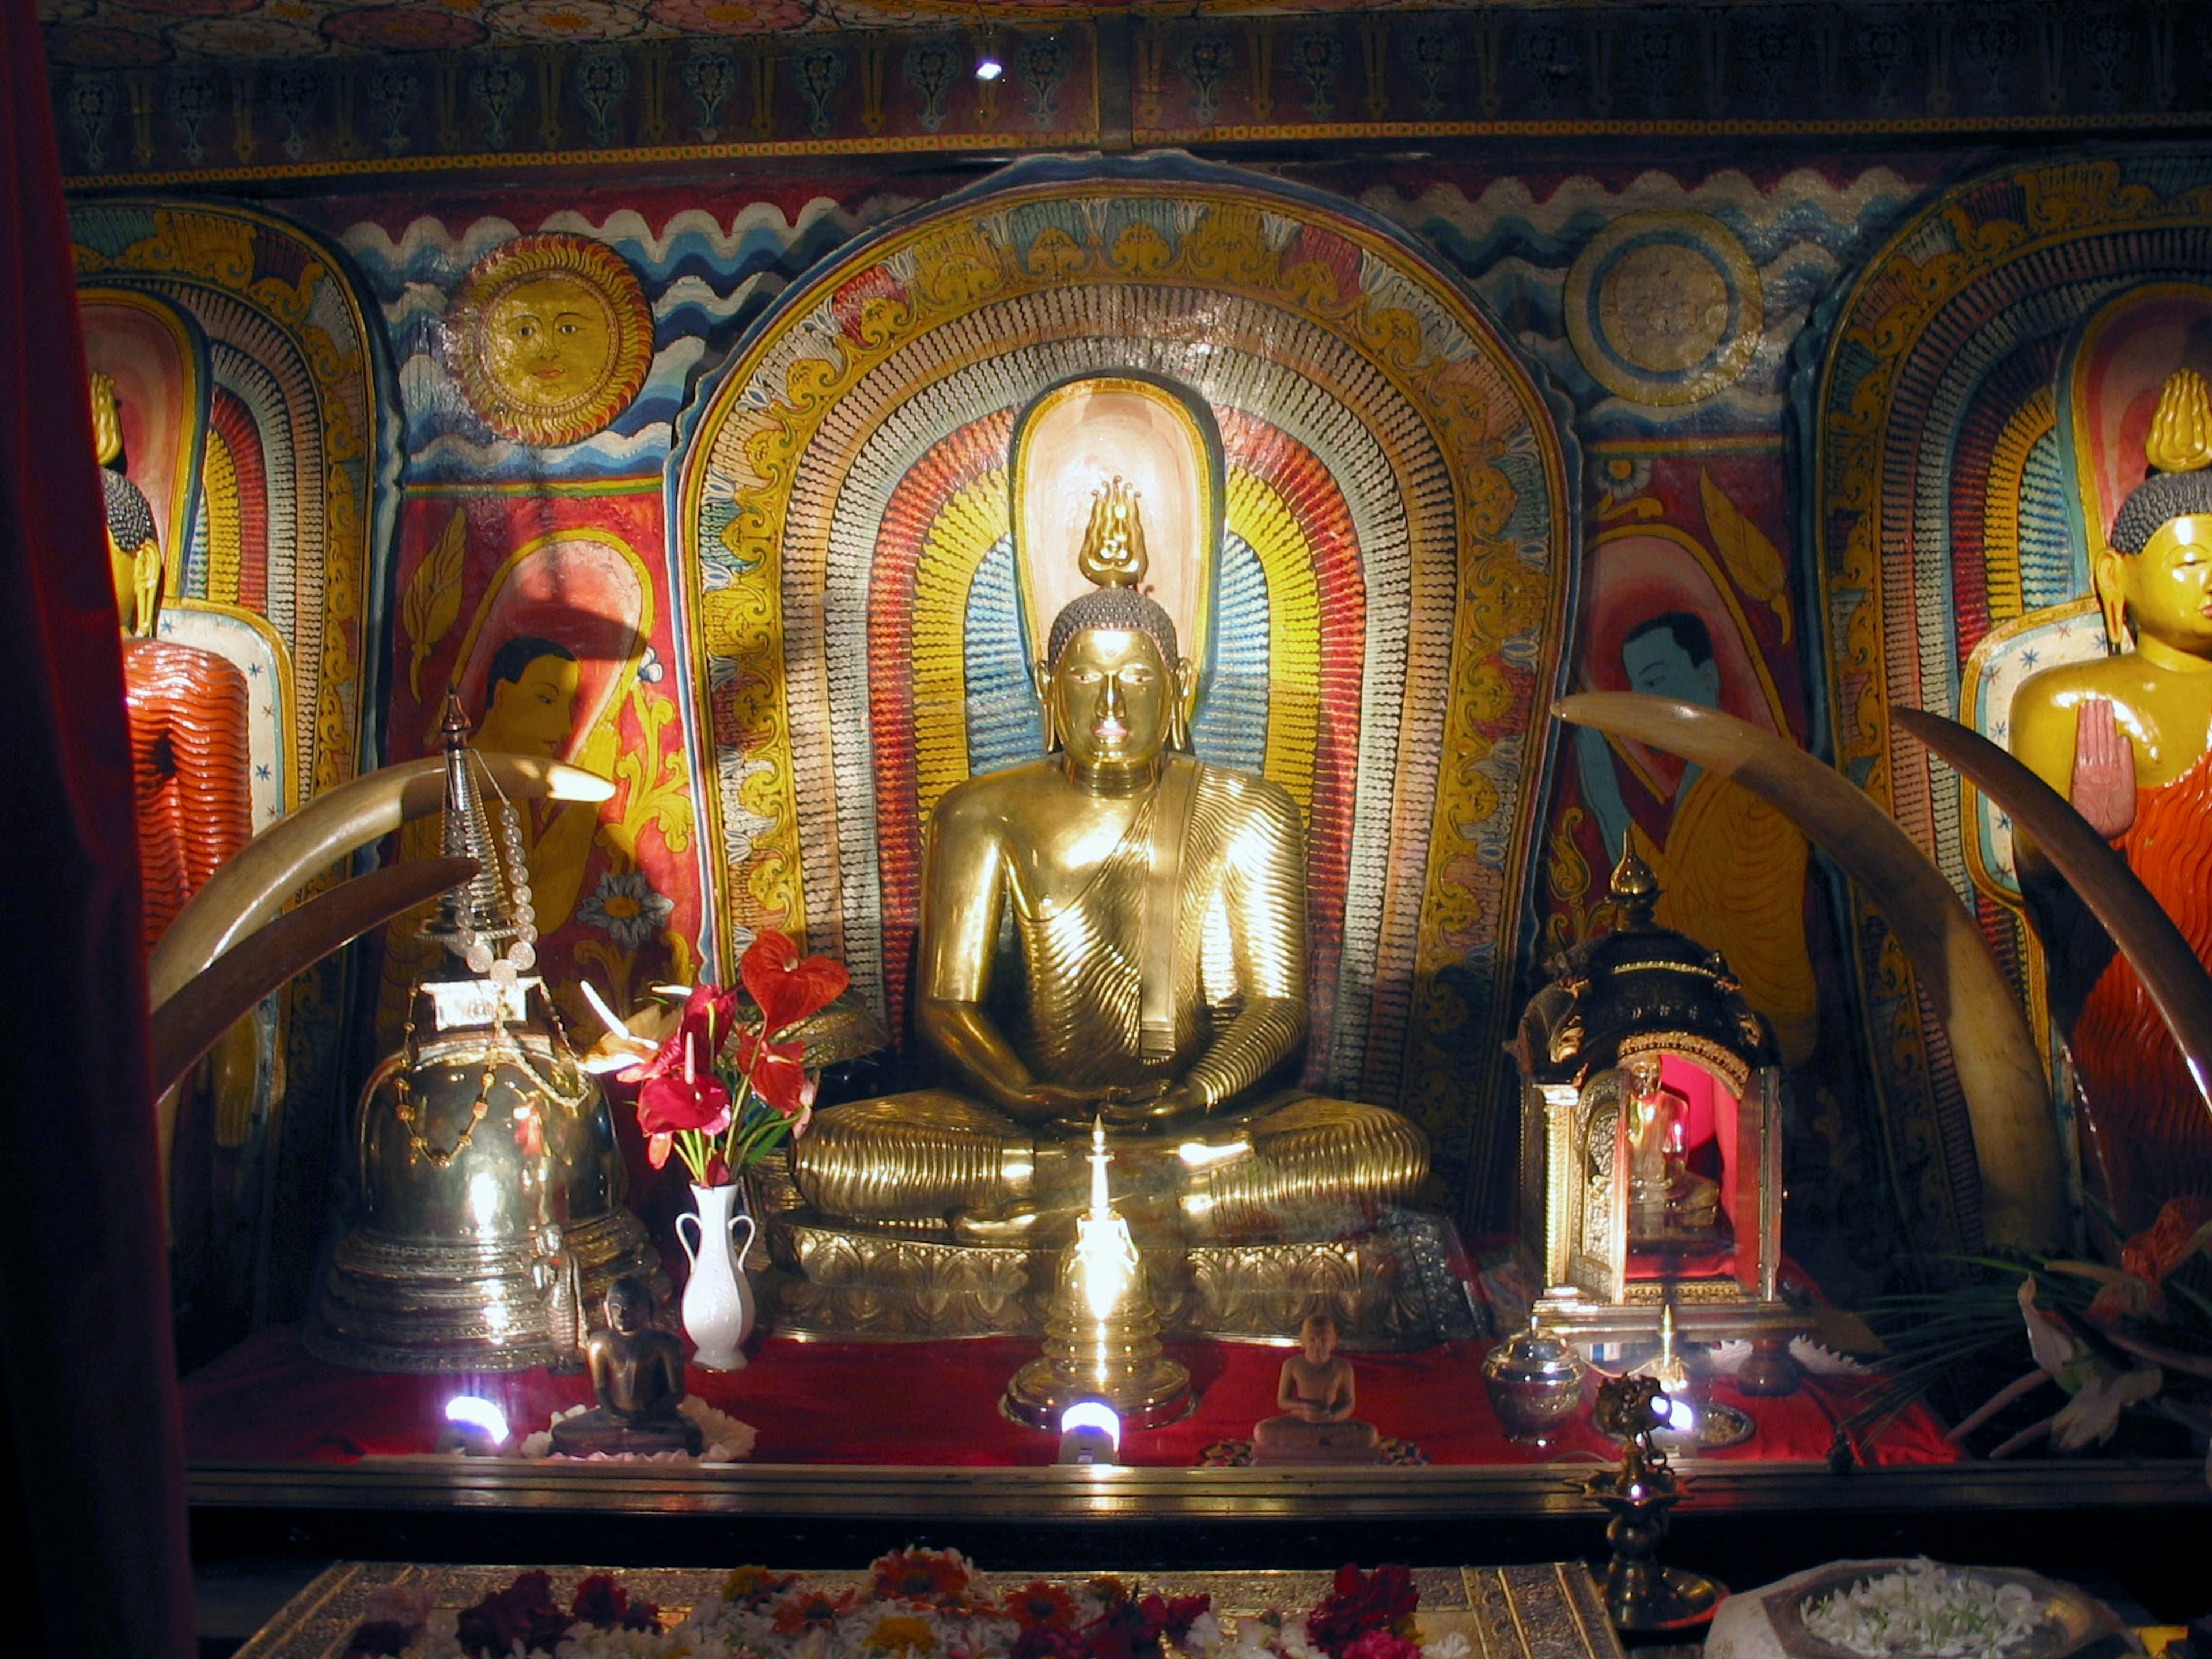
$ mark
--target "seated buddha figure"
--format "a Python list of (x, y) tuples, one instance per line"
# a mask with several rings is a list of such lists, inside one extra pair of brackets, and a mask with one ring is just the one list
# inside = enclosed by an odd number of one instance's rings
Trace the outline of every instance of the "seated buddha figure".
[(136, 793), (145, 944), (150, 952), (189, 899), (251, 836), (247, 685), (238, 667), (215, 653), (156, 637), (163, 563), (148, 499), (122, 471), (123, 441), (115, 390), (107, 375), (94, 374), (90, 390), (106, 510), (109, 556), (124, 639), (123, 664)]
[[(2212, 400), (2200, 375), (2184, 368), (2165, 384), (2148, 441), (2148, 476), (2124, 501), (2093, 571), (2110, 636), (2132, 651), (2038, 672), (2022, 683), (2012, 707), (2010, 748), (2106, 837), (2178, 925), (2199, 957), (2212, 966)], [(2023, 835), (2016, 844), (2021, 884), (2045, 948), (2054, 1018), (2065, 1031), (2085, 1098), (2090, 1169), (2126, 1231), (2147, 1226), (2169, 1196), (2212, 1193), (2212, 1116), (2140, 981)]]
[(1425, 1137), (1390, 1110), (1269, 1086), (1300, 1055), (1309, 1027), (1304, 841), (1298, 807), (1278, 785), (1182, 752), (1189, 669), (1164, 606), (1143, 592), (1146, 502), (1119, 477), (1094, 493), (1078, 563), (1090, 583), (1053, 618), (1040, 676), (1049, 727), (1044, 757), (971, 778), (945, 794), (927, 822), (920, 905), (916, 1021), (946, 1085), (824, 1109), (794, 1149), (793, 1179), (817, 1212), (840, 1222), (950, 1224), (956, 1238), (976, 1243), (1060, 1237), (1085, 1198), (1092, 1117), (1108, 1124), (1118, 1205), (1141, 1236), (1272, 1242), (1345, 1237), (1413, 1194), (1429, 1168)]

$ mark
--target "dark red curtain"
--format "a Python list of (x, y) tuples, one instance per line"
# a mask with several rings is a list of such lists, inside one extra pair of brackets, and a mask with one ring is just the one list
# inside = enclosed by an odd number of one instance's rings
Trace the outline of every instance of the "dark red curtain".
[(118, 641), (55, 133), (33, 0), (0, 0), (0, 1385), (12, 1444), (0, 1464), (0, 1511), (15, 1510), (30, 1544), (4, 1547), (12, 1650), (34, 1620), (53, 1651), (178, 1659), (195, 1653), (167, 1273), (155, 1164), (131, 782)]

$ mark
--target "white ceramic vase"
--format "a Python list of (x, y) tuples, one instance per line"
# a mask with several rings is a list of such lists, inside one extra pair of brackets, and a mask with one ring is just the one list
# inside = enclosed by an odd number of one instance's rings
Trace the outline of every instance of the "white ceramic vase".
[[(757, 1300), (743, 1264), (757, 1233), (754, 1219), (741, 1208), (741, 1186), (691, 1187), (696, 1213), (678, 1216), (676, 1231), (691, 1267), (681, 1300), (682, 1324), (696, 1349), (694, 1362), (705, 1370), (728, 1371), (745, 1367), (742, 1345), (754, 1328)], [(741, 1223), (745, 1231), (742, 1245), (732, 1236)], [(698, 1231), (696, 1238), (684, 1229), (688, 1221)]]

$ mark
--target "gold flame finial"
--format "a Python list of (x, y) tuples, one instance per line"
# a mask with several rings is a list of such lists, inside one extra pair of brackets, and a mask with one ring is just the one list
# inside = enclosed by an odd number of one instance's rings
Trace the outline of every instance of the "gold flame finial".
[(1082, 575), (1096, 586), (1134, 587), (1144, 580), (1148, 567), (1137, 490), (1118, 476), (1093, 494), (1091, 516), (1078, 561)]
[(1649, 925), (1662, 890), (1654, 872), (1634, 848), (1632, 830), (1623, 831), (1621, 856), (1612, 872), (1608, 888), (1612, 896), (1620, 903), (1630, 925)]
[(2193, 369), (2184, 368), (2175, 371), (2164, 384), (2146, 444), (2146, 456), (2152, 468), (2168, 473), (2194, 471), (2212, 465), (2212, 402), (2204, 377)]

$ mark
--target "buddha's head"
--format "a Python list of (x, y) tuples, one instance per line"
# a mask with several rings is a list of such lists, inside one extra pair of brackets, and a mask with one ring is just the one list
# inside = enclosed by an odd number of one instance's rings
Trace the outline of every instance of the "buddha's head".
[(524, 635), (506, 641), (495, 653), (487, 672), (484, 714), (474, 741), (481, 749), (557, 758), (571, 739), (580, 672), (574, 653), (556, 641)]
[(1316, 1364), (1324, 1364), (1333, 1357), (1339, 1340), (1339, 1334), (1334, 1319), (1329, 1314), (1316, 1312), (1306, 1316), (1300, 1328), (1300, 1341), (1307, 1361)]
[(1179, 742), (1184, 666), (1179, 656), (1174, 622), (1163, 607), (1133, 585), (1145, 574), (1142, 530), (1134, 498), (1116, 481), (1096, 497), (1083, 562), (1085, 575), (1105, 583), (1068, 603), (1054, 621), (1048, 642), (1048, 681), (1045, 689), (1054, 738), (1078, 768), (1089, 771), (1148, 768), (1165, 746)]
[(641, 1275), (631, 1274), (618, 1279), (608, 1288), (604, 1299), (604, 1312), (609, 1328), (629, 1335), (646, 1329), (651, 1323), (657, 1307), (651, 1283)]
[(1629, 632), (1621, 647), (1622, 667), (1632, 691), (1673, 698), (1709, 709), (1719, 707), (1720, 676), (1710, 630), (1701, 618), (1688, 611), (1673, 611), (1651, 618)]
[(2146, 447), (2153, 471), (2124, 502), (2096, 564), (2095, 580), (2108, 631), (2117, 643), (2131, 632), (2139, 649), (2147, 644), (2196, 658), (2212, 657), (2212, 401), (2203, 377), (2187, 368), (2172, 374), (2164, 387)]
[(1049, 689), (1054, 731), (1069, 760), (1086, 772), (1149, 767), (1167, 744), (1176, 690), (1175, 678), (1152, 635), (1141, 629), (1087, 627), (1074, 632), (1055, 660)]

